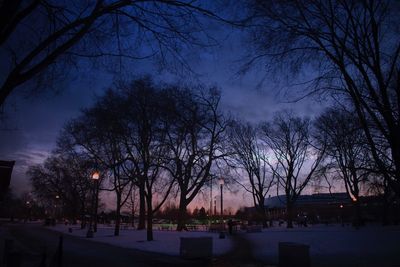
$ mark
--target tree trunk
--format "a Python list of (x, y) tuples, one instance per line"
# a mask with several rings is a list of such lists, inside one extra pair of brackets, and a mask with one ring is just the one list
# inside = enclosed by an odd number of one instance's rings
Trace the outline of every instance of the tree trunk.
[(261, 214), (263, 228), (268, 228), (268, 220), (267, 211), (266, 211), (264, 206), (260, 206), (259, 209), (260, 216)]
[(180, 201), (179, 204), (179, 211), (178, 218), (177, 231), (187, 230), (186, 223), (187, 211), (187, 207), (186, 202), (183, 196), (181, 195)]
[(18, 86), (13, 84), (17, 84), (12, 82), (12, 78), (10, 77), (9, 77), (6, 82), (7, 83), (4, 83), (0, 89), (0, 106), (1, 108), (4, 104), (7, 98), (15, 88), (15, 87)]
[(152, 222), (153, 214), (152, 205), (152, 201), (151, 194), (150, 196), (146, 198), (147, 202), (147, 241), (153, 241), (153, 235)]
[(293, 217), (294, 209), (293, 211), (293, 206), (288, 200), (286, 205), (287, 213), (287, 228), (293, 228)]
[(385, 226), (389, 225), (388, 214), (388, 204), (386, 203), (384, 203), (382, 209), (382, 216), (381, 214), (382, 225)]
[(121, 208), (121, 198), (117, 196), (117, 200), (116, 215), (116, 219), (114, 232), (114, 236), (119, 236), (120, 228), (120, 224), (121, 218), (120, 214)]
[(95, 200), (94, 203), (94, 219), (93, 217), (94, 223), (94, 229), (93, 227), (94, 232), (97, 232), (98, 214), (98, 208), (99, 190), (99, 181), (97, 180), (95, 180), (94, 195)]
[(357, 201), (353, 201), (354, 216), (353, 225), (353, 226), (357, 228), (361, 226), (362, 226), (363, 222), (362, 219), (362, 215), (360, 201), (358, 196), (356, 196)]
[(260, 196), (259, 194), (258, 201), (259, 201), (258, 206), (258, 211), (260, 216), (262, 220), (263, 229), (264, 228), (268, 228), (268, 219), (267, 212), (264, 205), (265, 205), (265, 199), (262, 195)]
[(82, 202), (81, 215), (80, 213), (81, 223), (81, 229), (82, 229), (86, 228), (86, 224), (85, 211), (85, 206)]
[(135, 226), (135, 211), (133, 207), (132, 209), (132, 218), (131, 225), (133, 229)]
[(140, 230), (145, 229), (146, 211), (146, 203), (145, 194), (144, 183), (139, 185), (139, 217), (138, 228), (136, 229)]
[(383, 226), (389, 225), (388, 214), (389, 210), (389, 206), (390, 204), (387, 198), (387, 194), (385, 193), (382, 197), (382, 211), (381, 215), (382, 223)]

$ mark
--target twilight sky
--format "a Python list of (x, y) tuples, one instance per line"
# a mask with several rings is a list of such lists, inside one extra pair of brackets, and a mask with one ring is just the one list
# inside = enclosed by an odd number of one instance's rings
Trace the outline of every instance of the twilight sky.
[[(29, 190), (29, 182), (25, 172), (30, 165), (42, 162), (55, 147), (55, 143), (58, 133), (66, 121), (78, 115), (81, 108), (91, 106), (94, 96), (99, 95), (116, 80), (122, 77), (125, 79), (134, 78), (144, 74), (150, 74), (157, 80), (174, 82), (183, 80), (182, 75), (173, 75), (166, 70), (158, 72), (157, 64), (150, 60), (144, 60), (129, 63), (122, 73), (112, 74), (84, 63), (60, 85), (61, 90), (58, 94), (50, 93), (44, 93), (28, 97), (20, 90), (9, 98), (5, 110), (7, 118), (1, 122), (0, 133), (0, 160), (16, 160), (12, 178), (11, 187), (17, 194)], [(246, 51), (249, 47), (245, 43), (242, 32), (224, 27), (214, 28), (214, 34), (220, 37), (220, 46), (200, 51), (189, 51), (185, 57), (197, 75), (191, 75), (189, 79), (209, 85), (217, 85), (222, 91), (222, 106), (223, 110), (239, 117), (255, 122), (262, 120), (269, 119), (274, 112), (283, 108), (290, 108), (295, 109), (296, 113), (312, 117), (321, 110), (321, 104), (309, 99), (296, 103), (284, 103), (287, 99), (280, 93), (281, 86), (269, 79), (265, 80), (262, 85), (258, 86), (265, 73), (261, 66), (257, 67), (245, 76), (236, 75)], [(227, 198), (227, 206), (237, 207), (236, 199), (243, 199), (241, 192), (237, 197), (233, 196)], [(273, 78), (282, 84), (286, 84), (284, 72), (283, 76)]]

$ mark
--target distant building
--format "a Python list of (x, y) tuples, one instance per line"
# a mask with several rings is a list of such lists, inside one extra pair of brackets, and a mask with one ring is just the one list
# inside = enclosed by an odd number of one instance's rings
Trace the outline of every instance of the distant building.
[[(352, 210), (352, 200), (347, 193), (318, 193), (320, 194), (304, 195), (300, 195), (294, 205), (295, 214), (299, 216), (307, 216), (310, 221), (320, 222), (327, 221), (337, 221), (343, 219), (341, 218), (351, 216)], [(283, 194), (275, 197), (270, 197), (265, 200), (265, 207), (269, 215), (273, 219), (284, 219), (286, 214), (286, 198)]]
[[(347, 193), (317, 193), (319, 194), (305, 195), (300, 195), (295, 203), (295, 207), (319, 206), (320, 205), (336, 205), (338, 206), (352, 203), (351, 199)], [(271, 197), (265, 199), (265, 207), (268, 209), (286, 208), (286, 199), (285, 195), (281, 195), (277, 196)]]
[[(345, 193), (321, 193), (309, 195), (303, 195), (299, 196), (294, 205), (294, 220), (298, 222), (305, 221), (309, 223), (352, 223), (355, 213), (355, 202)], [(361, 208), (362, 217), (365, 222), (370, 222), (387, 221), (387, 223), (400, 223), (400, 201), (397, 199), (391, 201), (390, 205), (386, 204), (382, 195), (372, 195), (368, 196), (360, 196), (358, 200)], [(277, 220), (282, 221), (286, 220), (286, 198), (284, 194), (278, 196), (270, 197), (265, 200), (265, 211), (269, 220)], [(259, 221), (262, 217), (258, 216), (256, 207), (244, 207), (237, 212), (242, 217), (251, 221)]]

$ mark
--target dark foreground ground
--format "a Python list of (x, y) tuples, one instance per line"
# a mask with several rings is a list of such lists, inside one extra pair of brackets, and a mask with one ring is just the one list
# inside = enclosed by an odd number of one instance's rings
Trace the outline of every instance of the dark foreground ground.
[[(186, 266), (195, 267), (199, 266), (214, 267), (225, 267), (229, 266), (238, 267), (256, 267), (265, 265), (252, 259), (251, 247), (245, 239), (238, 235), (234, 238), (234, 248), (229, 254), (214, 258), (208, 261), (194, 260), (184, 260), (177, 257), (131, 249), (122, 248), (96, 242), (92, 242), (81, 238), (68, 235), (63, 235), (63, 244), (62, 267), (119, 267), (164, 266)], [(0, 226), (0, 251), (1, 267), (3, 264), (3, 259), (5, 239), (13, 239), (15, 245), (21, 253), (20, 257), (22, 262), (21, 267), (39, 267), (43, 258), (44, 251), (46, 254), (46, 266), (50, 266), (56, 262), (55, 256), (60, 234), (54, 231), (49, 230), (39, 225), (31, 224), (12, 224)]]
[[(288, 230), (284, 229), (272, 229), (266, 232), (249, 234), (243, 233), (232, 236), (233, 248), (230, 252), (207, 261), (191, 260), (183, 260), (178, 257), (118, 247), (98, 242), (93, 242), (83, 238), (64, 234), (62, 267), (126, 267), (156, 266), (223, 267), (277, 267), (278, 263), (277, 256), (277, 241), (289, 241), (310, 244), (311, 248), (311, 267), (318, 267), (400, 267), (400, 230), (380, 229), (374, 231), (369, 228), (358, 230), (336, 227), (326, 228)], [(43, 253), (46, 252), (46, 267), (59, 266), (53, 265), (60, 233), (46, 228), (37, 224), (9, 224), (0, 226), (0, 266), (3, 266), (4, 239), (13, 239), (17, 248), (21, 253), (22, 267), (43, 267), (39, 264), (43, 258)]]

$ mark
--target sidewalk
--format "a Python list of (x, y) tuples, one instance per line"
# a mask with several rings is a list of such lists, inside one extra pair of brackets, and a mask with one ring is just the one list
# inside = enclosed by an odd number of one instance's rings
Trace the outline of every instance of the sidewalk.
[[(63, 267), (85, 267), (89, 266), (104, 267), (108, 267), (112, 266), (119, 267), (179, 267), (201, 267), (208, 265), (200, 261), (191, 261), (180, 259), (179, 257), (166, 255), (158, 253), (153, 253), (118, 247), (102, 243), (92, 241), (68, 235), (64, 235)], [(20, 243), (32, 253), (41, 251), (44, 244), (47, 248), (48, 254), (47, 263), (51, 262), (51, 256), (56, 248), (60, 233), (38, 226), (19, 224), (14, 224), (6, 227), (2, 232), (8, 232), (10, 237)], [(22, 267), (37, 266), (41, 257), (32, 258), (24, 252), (23, 256), (24, 260)], [(4, 244), (4, 237), (0, 235), (0, 241)]]
[[(253, 254), (253, 249), (252, 245), (245, 237), (246, 233), (237, 233), (230, 236), (233, 241), (234, 245), (232, 250), (226, 254), (216, 258), (212, 262), (211, 266), (214, 267), (267, 267), (266, 265), (254, 259)], [(267, 266), (270, 267), (275, 267), (273, 266)]]

